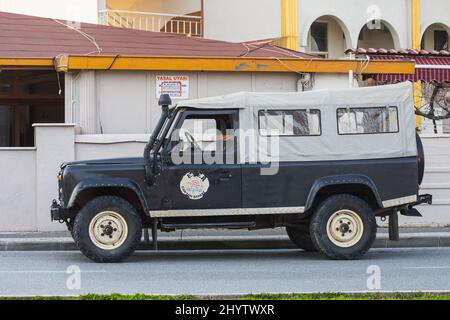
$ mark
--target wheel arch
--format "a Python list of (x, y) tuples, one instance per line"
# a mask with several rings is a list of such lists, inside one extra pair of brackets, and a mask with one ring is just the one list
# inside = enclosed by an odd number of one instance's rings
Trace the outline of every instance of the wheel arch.
[(313, 209), (327, 197), (332, 195), (341, 194), (349, 194), (357, 196), (368, 202), (372, 208), (382, 208), (383, 206), (382, 201), (375, 183), (368, 176), (362, 175), (336, 175), (334, 176), (327, 176), (316, 180), (310, 190), (305, 207), (305, 211), (309, 211)]
[(82, 207), (91, 200), (98, 197), (106, 195), (112, 195), (120, 197), (129, 202), (144, 216), (148, 216), (149, 208), (144, 195), (140, 187), (134, 182), (127, 179), (90, 179), (81, 181), (76, 185), (70, 197), (68, 204), (68, 208)]

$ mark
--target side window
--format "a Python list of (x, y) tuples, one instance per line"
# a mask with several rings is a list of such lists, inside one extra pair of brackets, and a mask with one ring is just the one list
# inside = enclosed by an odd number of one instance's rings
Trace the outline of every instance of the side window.
[(234, 155), (236, 152), (236, 145), (235, 122), (238, 113), (218, 113), (206, 114), (203, 112), (189, 112), (176, 126), (169, 137), (170, 141), (168, 149), (172, 152), (198, 152), (220, 154), (230, 154)]
[(317, 136), (321, 135), (321, 118), (320, 110), (261, 110), (258, 115), (259, 121), (259, 131), (262, 136)]
[(338, 128), (338, 133), (342, 135), (360, 134), (396, 133), (399, 131), (398, 112), (397, 107), (389, 106), (391, 107), (380, 107), (358, 108), (342, 108), (337, 110)]
[(180, 139), (185, 147), (182, 149), (189, 149), (191, 143), (189, 140), (189, 135), (193, 137), (202, 151), (216, 151), (216, 143), (218, 136), (217, 127), (218, 129), (217, 120), (213, 118), (186, 118), (179, 130), (180, 135)]

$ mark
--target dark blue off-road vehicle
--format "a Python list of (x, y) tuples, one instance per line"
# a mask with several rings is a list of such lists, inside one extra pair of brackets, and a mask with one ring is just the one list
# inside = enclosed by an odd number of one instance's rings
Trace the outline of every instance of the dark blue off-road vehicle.
[[(99, 262), (118, 262), (132, 254), (140, 242), (143, 228), (151, 228), (156, 248), (158, 230), (165, 232), (191, 228), (222, 228), (255, 230), (265, 228), (286, 227), (290, 239), (302, 249), (322, 252), (332, 259), (354, 259), (367, 252), (375, 240), (377, 228), (376, 217), (389, 217), (395, 222), (398, 214), (421, 216), (414, 206), (423, 203), (431, 203), (431, 195), (419, 195), (424, 166), (423, 149), (415, 131), (412, 89), (410, 83), (372, 88), (316, 91), (297, 93), (239, 93), (226, 96), (187, 101), (172, 107), (169, 96), (161, 96), (162, 115), (145, 149), (143, 157), (63, 163), (59, 177), (59, 199), (54, 201), (51, 210), (52, 219), (66, 223), (81, 251), (92, 260)], [(391, 224), (391, 231), (395, 231), (395, 223)]]

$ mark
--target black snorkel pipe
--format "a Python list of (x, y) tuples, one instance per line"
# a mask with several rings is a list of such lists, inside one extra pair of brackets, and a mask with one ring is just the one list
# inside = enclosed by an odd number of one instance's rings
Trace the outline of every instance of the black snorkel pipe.
[(167, 94), (162, 94), (157, 105), (161, 106), (162, 111), (161, 116), (144, 150), (145, 177), (146, 183), (152, 184), (153, 179), (152, 178), (154, 173), (155, 161), (152, 161), (151, 157), (151, 153), (155, 146), (156, 145), (158, 136), (164, 125), (169, 115), (169, 107), (172, 103), (170, 96)]

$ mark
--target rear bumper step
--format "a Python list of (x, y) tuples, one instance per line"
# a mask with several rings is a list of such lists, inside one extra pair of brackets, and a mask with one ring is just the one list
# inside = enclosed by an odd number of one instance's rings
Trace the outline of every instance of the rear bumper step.
[(428, 194), (424, 194), (426, 195), (419, 195), (418, 197), (418, 201), (412, 204), (410, 204), (407, 208), (400, 211), (401, 215), (413, 217), (422, 217), (422, 215), (415, 207), (419, 205), (426, 204), (431, 205), (433, 200), (432, 195)]
[(430, 194), (426, 194), (422, 195), (419, 195), (418, 197), (418, 201), (410, 205), (411, 208), (419, 205), (424, 204), (432, 205), (433, 200), (433, 196)]

